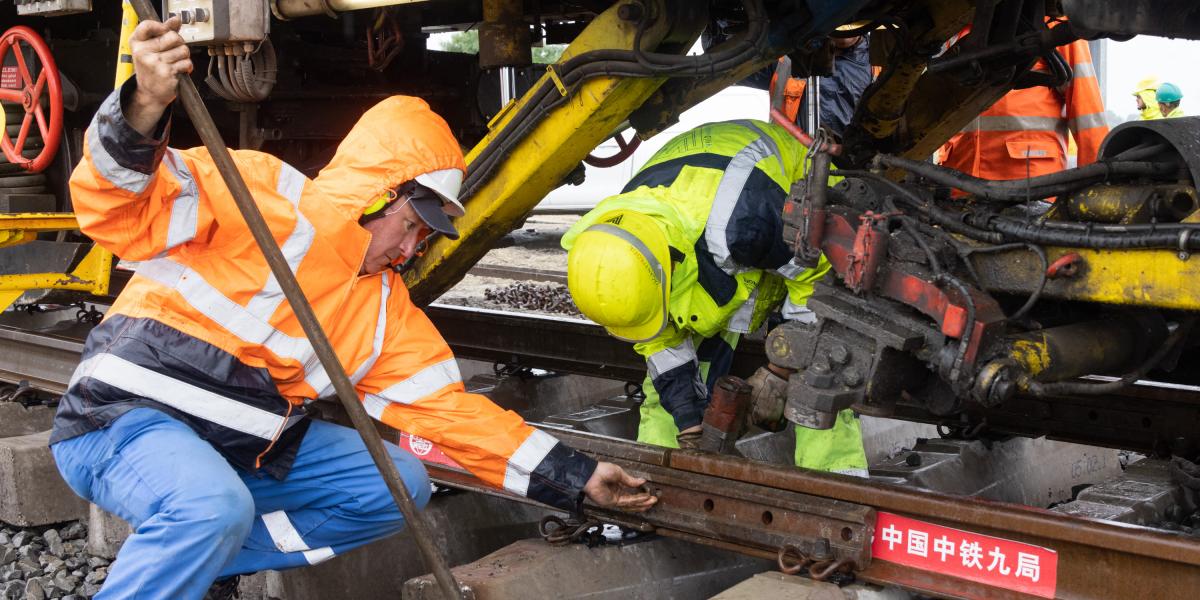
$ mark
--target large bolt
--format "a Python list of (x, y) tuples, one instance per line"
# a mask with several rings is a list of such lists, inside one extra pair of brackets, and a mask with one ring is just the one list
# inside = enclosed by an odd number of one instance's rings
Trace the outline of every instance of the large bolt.
[(840, 364), (845, 364), (849, 361), (851, 354), (848, 348), (841, 344), (836, 344), (829, 349), (829, 357), (833, 363)]
[(832, 387), (834, 382), (834, 377), (830, 369), (827, 365), (821, 363), (817, 363), (810, 366), (805, 372), (804, 381), (811, 386), (816, 388), (827, 389)]
[(833, 558), (833, 554), (829, 540), (826, 538), (819, 538), (813, 543), (811, 557), (815, 561), (828, 560)]
[(855, 387), (860, 385), (863, 381), (863, 374), (856, 368), (852, 366), (845, 368), (841, 373), (841, 378), (844, 384), (849, 387)]

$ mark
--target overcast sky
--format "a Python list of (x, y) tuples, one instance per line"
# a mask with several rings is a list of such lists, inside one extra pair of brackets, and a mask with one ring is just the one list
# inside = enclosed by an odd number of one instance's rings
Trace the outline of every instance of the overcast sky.
[(1142, 79), (1151, 75), (1178, 85), (1185, 94), (1181, 106), (1188, 115), (1200, 114), (1200, 50), (1200, 42), (1145, 36), (1138, 36), (1127, 42), (1105, 41), (1107, 49), (1107, 80), (1101, 82), (1105, 89), (1108, 108), (1124, 119), (1137, 111), (1131, 96), (1134, 86)]

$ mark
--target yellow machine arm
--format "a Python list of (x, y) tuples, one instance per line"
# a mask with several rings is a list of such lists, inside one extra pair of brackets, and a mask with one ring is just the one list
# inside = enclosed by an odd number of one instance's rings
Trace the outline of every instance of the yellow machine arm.
[[(405, 277), (414, 299), (421, 303), (431, 301), (462, 278), (468, 269), (529, 213), (544, 196), (560, 184), (568, 173), (601, 142), (608, 137), (665, 81), (665, 77), (597, 77), (580, 83), (578, 89), (568, 90), (559, 79), (555, 67), (585, 52), (608, 49), (632, 49), (638, 23), (618, 16), (619, 6), (615, 5), (593, 20), (565, 51), (558, 64), (549, 67), (546, 74), (521, 98), (506, 106), (494, 121), (492, 131), (467, 155), (468, 169), (472, 169), (488, 147), (494, 144), (506, 129), (523, 125), (512, 118), (530, 102), (538, 89), (551, 84), (569, 99), (540, 121), (535, 128), (501, 158), (503, 162), (471, 196), (464, 215), (455, 222), (462, 236), (457, 240), (438, 238)], [(652, 50), (669, 33), (670, 19), (661, 17), (642, 34), (643, 49)], [(662, 2), (651, 2), (652, 9), (664, 15)], [(701, 31), (697, 26), (690, 36), (694, 40)]]

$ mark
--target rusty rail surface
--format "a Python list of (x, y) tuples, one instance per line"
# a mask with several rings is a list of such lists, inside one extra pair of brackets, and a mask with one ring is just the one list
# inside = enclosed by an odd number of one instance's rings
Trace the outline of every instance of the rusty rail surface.
[[(763, 558), (776, 558), (777, 552), (764, 552), (764, 540), (779, 541), (777, 519), (768, 521), (759, 517), (781, 498), (817, 498), (834, 506), (887, 512), (951, 528), (1049, 548), (1058, 554), (1057, 598), (1186, 598), (1200, 590), (1200, 539), (1149, 528), (1083, 519), (1034, 508), (908, 489), (852, 477), (766, 464), (729, 456), (665, 449), (592, 434), (539, 425), (566, 443), (594, 457), (615, 462), (639, 476), (648, 477), (652, 490), (660, 486), (659, 476), (669, 475), (669, 485), (682, 487), (687, 493), (664, 495), (660, 506), (641, 517), (584, 506), (589, 517)], [(859, 564), (858, 578), (875, 583), (898, 586), (921, 593), (950, 598), (1026, 598), (1030, 596), (934, 572), (869, 558)], [(502, 495), (464, 472), (444, 465), (426, 462), (432, 477), (441, 484)], [(731, 504), (728, 489), (772, 490), (757, 503)], [(726, 528), (731, 521), (739, 524), (738, 528)], [(843, 547), (838, 556), (850, 556)], [(835, 538), (841, 533), (824, 531)]]

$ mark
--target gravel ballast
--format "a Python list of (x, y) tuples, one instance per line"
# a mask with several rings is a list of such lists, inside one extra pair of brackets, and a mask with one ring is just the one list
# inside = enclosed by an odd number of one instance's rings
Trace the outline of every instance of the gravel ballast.
[(92, 597), (97, 593), (107, 576), (110, 560), (90, 555), (86, 552), (87, 525), (78, 521), (48, 527), (20, 528), (0, 523), (0, 600), (48, 600), (53, 599), (78, 600)]

